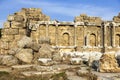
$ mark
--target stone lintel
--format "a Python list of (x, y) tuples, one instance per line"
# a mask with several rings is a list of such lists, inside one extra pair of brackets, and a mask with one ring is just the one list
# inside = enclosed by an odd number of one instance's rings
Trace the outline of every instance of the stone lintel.
[(92, 26), (102, 26), (94, 23), (89, 23), (85, 24), (85, 22), (64, 22), (66, 21), (62, 22), (52, 21), (38, 21), (37, 24), (41, 24), (39, 25), (43, 24), (52, 25), (59, 25), (72, 26), (76, 25), (77, 26), (85, 26), (83, 25)]
[(54, 48), (64, 48), (64, 49), (66, 48), (69, 49), (67, 48), (72, 49), (77, 47), (75, 46), (51, 46)]

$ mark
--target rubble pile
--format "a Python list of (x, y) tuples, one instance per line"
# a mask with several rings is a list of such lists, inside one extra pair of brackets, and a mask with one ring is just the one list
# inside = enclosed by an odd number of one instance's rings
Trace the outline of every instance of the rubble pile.
[(120, 72), (120, 70), (119, 66), (115, 57), (115, 53), (105, 53), (105, 55), (104, 53), (100, 59), (99, 64), (100, 64), (99, 67), (100, 72)]

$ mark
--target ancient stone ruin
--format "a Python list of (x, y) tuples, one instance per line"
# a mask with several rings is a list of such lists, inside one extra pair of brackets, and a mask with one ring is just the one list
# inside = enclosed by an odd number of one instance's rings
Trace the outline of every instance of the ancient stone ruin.
[[(112, 21), (104, 21), (99, 17), (92, 17), (85, 14), (81, 14), (80, 16), (76, 16), (73, 22), (60, 22), (56, 20), (51, 20), (50, 17), (42, 13), (41, 9), (37, 8), (22, 8), (22, 10), (13, 14), (8, 16), (7, 20), (4, 24), (4, 26), (2, 29), (2, 35), (0, 39), (0, 64), (3, 66), (9, 66), (10, 68), (11, 69), (7, 71), (12, 71), (14, 70), (21, 71), (21, 74), (25, 76), (37, 75), (56, 74), (66, 71), (66, 73), (69, 77), (71, 79), (69, 70), (72, 70), (77, 72), (77, 74), (81, 76), (81, 75), (85, 74), (89, 75), (90, 72), (88, 71), (90, 67), (96, 68), (97, 71), (104, 72), (120, 72), (119, 66), (120, 64), (118, 54), (115, 53), (118, 52), (120, 48), (120, 13), (119, 15), (114, 17)], [(89, 68), (82, 69), (83, 68), (79, 65), (85, 65)], [(114, 54), (105, 54), (111, 52), (114, 51)], [(29, 72), (24, 72), (26, 68)], [(80, 68), (79, 72), (77, 68)], [(31, 71), (31, 70), (35, 70), (36, 71)], [(89, 79), (92, 80), (94, 79)]]

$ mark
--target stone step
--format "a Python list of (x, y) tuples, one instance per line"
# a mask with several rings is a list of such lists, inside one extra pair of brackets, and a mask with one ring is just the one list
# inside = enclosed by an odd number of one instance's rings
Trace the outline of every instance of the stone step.
[(33, 64), (29, 65), (17, 65), (11, 66), (12, 70), (24, 71), (25, 70), (30, 70), (36, 65), (31, 65)]
[(12, 68), (8, 67), (0, 67), (0, 72), (12, 72)]
[(37, 71), (23, 71), (25, 72), (21, 72), (21, 74), (27, 77), (34, 76), (41, 76), (43, 77), (48, 76), (46, 77), (51, 76), (56, 74), (63, 73), (60, 71), (47, 71), (43, 72)]

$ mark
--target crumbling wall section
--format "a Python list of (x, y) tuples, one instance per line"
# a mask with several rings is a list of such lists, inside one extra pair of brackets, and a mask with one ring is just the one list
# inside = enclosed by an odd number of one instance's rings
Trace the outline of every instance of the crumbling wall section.
[(16, 47), (17, 47), (16, 43), (24, 36), (29, 36), (30, 38), (31, 30), (29, 29), (29, 25), (32, 23), (34, 23), (38, 21), (46, 21), (50, 20), (50, 17), (45, 15), (41, 12), (41, 9), (35, 8), (22, 8), (22, 10), (13, 14), (14, 15), (9, 15), (6, 22), (5, 22), (3, 26), (4, 26), (2, 30), (2, 36), (0, 42), (1, 46), (0, 47), (0, 53), (3, 54), (8, 54), (8, 52), (11, 48)]

